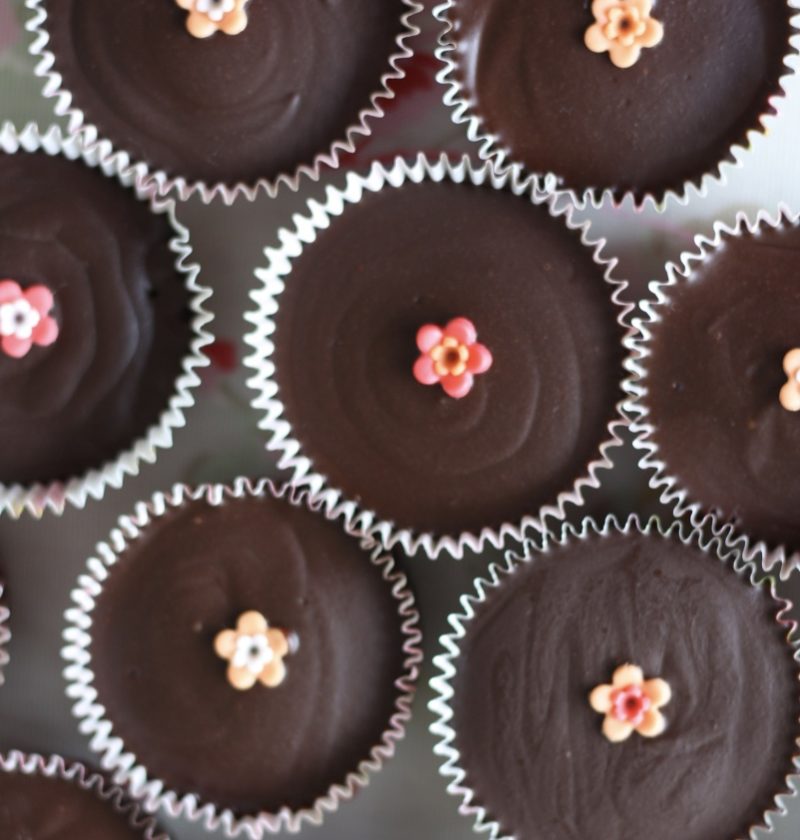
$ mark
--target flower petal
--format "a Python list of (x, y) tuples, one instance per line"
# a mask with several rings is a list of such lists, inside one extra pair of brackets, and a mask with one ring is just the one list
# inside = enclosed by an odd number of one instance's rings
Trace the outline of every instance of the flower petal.
[(488, 348), (481, 344), (476, 343), (469, 347), (469, 357), (467, 363), (467, 367), (470, 372), (477, 374), (483, 373), (489, 369), (493, 362), (493, 358)]
[(18, 299), (22, 296), (22, 289), (15, 281), (9, 280), (0, 281), (0, 304), (12, 302)]
[(249, 611), (240, 615), (237, 624), (237, 633), (245, 635), (258, 635), (266, 633), (269, 625), (263, 615), (256, 611)]
[(785, 384), (781, 389), (779, 397), (781, 405), (786, 409), (793, 412), (800, 411), (800, 388), (796, 382), (790, 381)]
[(251, 672), (248, 668), (242, 667), (230, 666), (227, 671), (227, 677), (230, 684), (235, 688), (242, 691), (247, 690), (253, 687), (257, 680), (257, 676)]
[(286, 675), (286, 667), (281, 659), (275, 659), (263, 669), (258, 678), (261, 683), (268, 687), (276, 687), (282, 683)]
[(627, 0), (627, 4), (631, 9), (635, 9), (637, 11), (640, 18), (646, 18), (651, 14), (652, 8), (652, 0)]
[(471, 373), (466, 372), (459, 376), (447, 375), (441, 379), (441, 383), (444, 390), (449, 396), (458, 399), (465, 397), (473, 387), (474, 379)]
[(444, 329), (444, 336), (454, 338), (458, 343), (469, 345), (473, 344), (477, 338), (477, 331), (473, 323), (468, 318), (458, 317), (448, 322)]
[[(792, 375), (794, 371), (800, 369), (800, 348), (794, 348), (785, 354), (783, 361), (783, 370), (788, 375)], [(0, 298), (0, 302), (3, 302), (1, 296)]]
[(32, 332), (32, 339), (34, 343), (40, 346), (49, 346), (55, 341), (59, 333), (59, 329), (56, 321), (48, 316), (44, 316), (39, 322)]
[(662, 41), (664, 34), (664, 29), (662, 23), (650, 17), (646, 22), (644, 33), (639, 36), (638, 41), (639, 45), (643, 47), (654, 47)]
[(183, 9), (190, 10), (193, 8), (195, 0), (176, 0), (178, 6)]
[(614, 689), (611, 685), (599, 685), (590, 693), (589, 700), (591, 706), (596, 712), (604, 714), (608, 713), (612, 709), (611, 695)]
[(650, 699), (653, 709), (657, 709), (669, 703), (671, 699), (672, 695), (671, 687), (665, 680), (656, 678), (644, 682), (643, 687), (644, 694)]
[(242, 10), (229, 13), (223, 20), (220, 25), (220, 29), (226, 34), (231, 35), (236, 35), (242, 32), (247, 26), (248, 21), (247, 14)]
[(419, 356), (413, 367), (413, 374), (417, 381), (425, 385), (431, 385), (439, 382), (439, 377), (435, 369), (435, 364), (432, 358), (428, 354)]
[(634, 731), (634, 726), (630, 723), (626, 721), (621, 721), (607, 714), (604, 720), (602, 730), (606, 738), (613, 743), (618, 743), (627, 740)]
[(216, 24), (203, 14), (192, 12), (189, 13), (186, 24), (189, 33), (193, 36), (201, 39), (209, 37), (215, 33), (218, 28)]
[(1, 345), (4, 352), (9, 356), (13, 358), (22, 358), (30, 351), (32, 344), (31, 338), (25, 339), (21, 339), (14, 336), (3, 336)]
[(440, 343), (443, 336), (442, 330), (438, 327), (432, 324), (428, 324), (421, 327), (418, 331), (416, 337), (417, 346), (422, 353), (427, 353)]
[(609, 55), (613, 64), (621, 69), (626, 69), (634, 65), (639, 59), (641, 52), (641, 47), (637, 44), (628, 45), (612, 44), (609, 48)]
[(54, 301), (52, 292), (45, 286), (41, 285), (37, 285), (27, 289), (23, 294), (24, 298), (43, 316), (48, 314), (52, 308)]
[(268, 642), (275, 656), (279, 658), (285, 656), (289, 651), (289, 647), (286, 635), (283, 631), (275, 629), (269, 629), (267, 632), (267, 636)]
[(643, 722), (636, 727), (637, 732), (641, 735), (648, 738), (652, 738), (662, 734), (666, 728), (666, 720), (660, 711), (656, 709), (651, 709), (645, 713)]
[(237, 635), (236, 631), (230, 629), (226, 629), (217, 634), (214, 640), (214, 649), (219, 657), (228, 660), (232, 658), (236, 652), (237, 642)]
[(620, 0), (594, 0), (591, 8), (592, 14), (598, 22), (605, 22), (607, 19), (607, 11), (614, 7), (620, 5)]
[(614, 672), (612, 679), (613, 687), (618, 688), (642, 684), (644, 680), (642, 669), (637, 666), (629, 664), (626, 664), (617, 668)]
[(608, 50), (611, 43), (606, 37), (604, 33), (604, 28), (600, 23), (595, 23), (589, 27), (586, 31), (584, 39), (586, 47), (591, 51), (595, 53), (601, 53)]

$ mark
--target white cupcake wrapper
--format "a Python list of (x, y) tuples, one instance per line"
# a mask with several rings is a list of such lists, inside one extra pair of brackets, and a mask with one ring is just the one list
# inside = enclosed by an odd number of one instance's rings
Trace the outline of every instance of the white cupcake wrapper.
[[(612, 188), (589, 187), (582, 190), (564, 186), (557, 173), (536, 174), (540, 188), (553, 191), (581, 210), (589, 207), (597, 209), (607, 205), (621, 206), (629, 201), (637, 210), (650, 208), (662, 213), (670, 206), (686, 206), (690, 201), (703, 199), (712, 187), (725, 186), (730, 172), (743, 166), (748, 153), (764, 139), (786, 96), (785, 83), (794, 72), (800, 53), (797, 35), (800, 30), (795, 16), (792, 20), (792, 28), (783, 64), (789, 69), (779, 80), (778, 91), (769, 100), (768, 106), (760, 117), (758, 127), (751, 128), (740, 142), (732, 144), (723, 158), (706, 173), (686, 180), (680, 188), (666, 190), (662, 197), (647, 192), (638, 199), (629, 190), (623, 195), (616, 195)], [(489, 132), (477, 111), (474, 100), (462, 87), (457, 78), (456, 46), (451, 37), (453, 26), (448, 13), (457, 5), (457, 0), (443, 0), (433, 10), (433, 14), (442, 26), (435, 55), (444, 64), (436, 78), (445, 88), (443, 95), (444, 104), (450, 108), (452, 121), (456, 124), (466, 126), (467, 137), (478, 146), (477, 151), (481, 160), (492, 160), (499, 169), (515, 162), (513, 151), (501, 142), (499, 135)], [(784, 0), (790, 9), (800, 11), (800, 0)]]
[[(708, 512), (713, 512), (721, 519), (726, 519), (726, 514), (693, 498), (661, 458), (654, 436), (655, 428), (650, 421), (648, 403), (647, 360), (651, 354), (652, 327), (662, 319), (661, 311), (669, 300), (671, 288), (690, 281), (691, 275), (723, 247), (726, 238), (739, 236), (745, 233), (756, 234), (765, 227), (776, 229), (786, 224), (800, 225), (800, 215), (781, 205), (774, 216), (762, 208), (752, 221), (744, 211), (737, 213), (733, 226), (717, 221), (711, 236), (699, 235), (694, 238), (695, 249), (682, 253), (677, 262), (669, 262), (666, 267), (667, 280), (650, 282), (650, 288), (655, 300), (640, 302), (644, 316), (633, 318), (636, 334), (630, 345), (633, 352), (627, 363), (631, 375), (623, 385), (630, 398), (625, 401), (624, 410), (632, 418), (630, 427), (634, 437), (633, 446), (644, 453), (640, 458), (639, 467), (651, 473), (648, 486), (660, 492), (660, 502), (672, 506), (675, 516), (686, 516), (696, 526)], [(800, 566), (800, 549), (792, 551), (785, 546), (770, 545), (764, 540), (747, 539), (744, 550), (748, 559), (762, 555), (764, 568), (770, 572), (777, 565), (781, 578), (786, 579), (795, 567)]]
[(3, 670), (8, 664), (10, 660), (8, 649), (8, 645), (11, 639), (11, 632), (9, 627), (10, 611), (3, 603), (4, 585), (0, 581), (0, 687), (4, 682), (4, 677)]
[(523, 176), (516, 166), (498, 173), (489, 162), (475, 168), (466, 157), (452, 162), (445, 155), (431, 160), (420, 154), (410, 163), (397, 158), (389, 169), (375, 162), (365, 177), (349, 172), (344, 189), (328, 188), (324, 204), (309, 200), (307, 215), (294, 217), (294, 228), (279, 231), (280, 247), (265, 249), (268, 265), (255, 273), (264, 286), (250, 294), (257, 308), (244, 317), (256, 328), (244, 338), (255, 350), (244, 362), (257, 372), (247, 382), (257, 393), (251, 405), (263, 415), (259, 426), (270, 434), (266, 449), (280, 453), (279, 468), (290, 473), (290, 483), (307, 490), (316, 504), (320, 504), (330, 517), (342, 517), (349, 528), (361, 531), (390, 549), (399, 544), (408, 555), (421, 549), (433, 560), (443, 552), (459, 559), (467, 549), (480, 553), (488, 544), (500, 549), (507, 538), (521, 540), (526, 529), (540, 530), (547, 518), (563, 519), (565, 504), (583, 505), (585, 489), (599, 487), (598, 473), (613, 466), (608, 453), (621, 443), (620, 432), (628, 423), (622, 412), (623, 394), (616, 408), (616, 416), (607, 425), (608, 437), (601, 443), (597, 457), (588, 464), (585, 475), (577, 477), (571, 488), (560, 493), (554, 502), (514, 523), (506, 523), (496, 529), (484, 528), (478, 533), (465, 532), (456, 538), (398, 528), (372, 510), (365, 510), (338, 489), (330, 487), (326, 477), (315, 471), (286, 419), (274, 377), (272, 333), (276, 330), (273, 317), (279, 308), (278, 298), (293, 262), (348, 206), (357, 203), (364, 194), (425, 180), (484, 185), (528, 198), (533, 205), (545, 205), (553, 217), (562, 221), (568, 229), (578, 231), (583, 245), (592, 251), (595, 263), (602, 267), (612, 302), (618, 307), (617, 322), (626, 330), (623, 343), (627, 349), (634, 332), (626, 319), (634, 307), (622, 300), (628, 283), (611, 277), (618, 260), (600, 256), (606, 240), (589, 237), (589, 223), (575, 223), (571, 207), (556, 208), (551, 195), (540, 189), (535, 179)]
[(11, 751), (5, 754), (0, 754), (0, 773), (19, 773), (27, 775), (37, 775), (60, 779), (72, 783), (96, 796), (99, 800), (107, 802), (110, 808), (126, 818), (131, 828), (141, 833), (143, 840), (169, 840), (168, 836), (159, 830), (154, 819), (143, 813), (138, 805), (125, 799), (125, 793), (122, 788), (112, 785), (101, 775), (91, 771), (82, 764), (75, 762), (68, 762), (59, 756), (44, 757), (36, 754), (27, 754), (17, 751)]
[(240, 195), (253, 202), (262, 189), (272, 198), (283, 185), (294, 192), (299, 190), (305, 177), (318, 181), (324, 167), (339, 168), (341, 156), (354, 152), (358, 140), (372, 135), (372, 122), (383, 117), (385, 101), (395, 98), (394, 83), (405, 78), (406, 71), (401, 64), (415, 53), (407, 42), (421, 33), (413, 20), (424, 8), (419, 0), (401, 0), (406, 9), (399, 22), (401, 29), (395, 40), (395, 51), (386, 59), (389, 69), (382, 75), (377, 89), (371, 94), (368, 105), (359, 112), (355, 122), (346, 129), (343, 138), (334, 140), (328, 149), (318, 153), (311, 163), (302, 163), (291, 173), (282, 173), (271, 179), (261, 178), (253, 183), (240, 182), (232, 184), (191, 181), (180, 175), (170, 175), (161, 169), (151, 170), (150, 162), (134, 160), (123, 148), (115, 149), (111, 141), (103, 137), (97, 126), (88, 122), (83, 112), (73, 104), (73, 94), (62, 86), (62, 77), (55, 69), (55, 55), (48, 49), (47, 14), (43, 0), (25, 0), (26, 7), (32, 12), (25, 28), (35, 36), (29, 47), (30, 54), (38, 61), (34, 72), (45, 80), (43, 94), (45, 98), (55, 98), (54, 114), (68, 118), (69, 133), (78, 133), (87, 147), (99, 146), (99, 155), (105, 157), (116, 151), (125, 164), (131, 167), (137, 180), (143, 187), (160, 195), (174, 193), (183, 201), (197, 193), (206, 205), (218, 197), (228, 206)]
[[(74, 700), (73, 715), (80, 720), (80, 730), (91, 737), (90, 748), (102, 757), (102, 767), (113, 773), (115, 782), (126, 786), (150, 813), (159, 809), (172, 816), (203, 824), (209, 831), (220, 830), (228, 837), (246, 836), (255, 839), (282, 831), (297, 832), (306, 824), (320, 825), (326, 814), (337, 810), (341, 802), (351, 799), (394, 753), (408, 723), (422, 656), (419, 617), (406, 577), (376, 543), (351, 530), (350, 534), (357, 539), (392, 590), (404, 638), (404, 673), (395, 683), (398, 694), (387, 728), (366, 759), (340, 783), (335, 784), (310, 807), (296, 811), (284, 807), (278, 812), (236, 817), (229, 809), (222, 809), (191, 794), (180, 795), (168, 789), (164, 782), (150, 777), (147, 770), (114, 733), (113, 723), (105, 717), (106, 710), (98, 701), (90, 652), (93, 608), (113, 567), (127, 547), (138, 539), (144, 530), (168, 511), (202, 499), (215, 506), (232, 499), (273, 495), (293, 505), (317, 511), (320, 504), (309, 503), (307, 494), (294, 492), (287, 484), (277, 489), (268, 479), (253, 483), (240, 477), (232, 486), (206, 485), (194, 489), (176, 484), (169, 494), (156, 493), (149, 502), (138, 503), (134, 515), (122, 517), (107, 541), (98, 545), (96, 556), (89, 560), (87, 572), (80, 576), (71, 594), (73, 605), (66, 613), (67, 626), (63, 634), (65, 645), (61, 653), (66, 662), (67, 695)], [(326, 519), (335, 518), (325, 511)]]
[[(150, 198), (138, 186), (130, 197), (149, 202), (152, 213), (165, 214), (175, 234), (168, 245), (175, 256), (176, 272), (183, 277), (189, 297), (188, 306), (192, 313), (191, 327), (192, 337), (171, 397), (157, 424), (153, 425), (142, 438), (132, 443), (130, 448), (115, 459), (81, 476), (64, 481), (27, 486), (0, 484), (0, 513), (6, 512), (14, 518), (26, 511), (39, 518), (47, 509), (59, 515), (68, 503), (82, 509), (89, 499), (101, 499), (108, 488), (120, 488), (126, 476), (138, 474), (142, 463), (154, 463), (159, 449), (171, 448), (174, 430), (185, 425), (184, 412), (195, 403), (191, 391), (201, 382), (196, 369), (208, 365), (208, 360), (202, 353), (202, 348), (212, 342), (212, 335), (205, 329), (213, 316), (203, 307), (212, 292), (198, 282), (199, 266), (193, 262), (188, 230), (176, 220), (174, 200)], [(107, 177), (115, 179), (124, 187), (133, 189), (134, 175), (125, 165), (124, 157), (119, 155), (103, 156), (98, 145), (87, 149), (78, 138), (64, 138), (60, 129), (53, 127), (43, 133), (32, 123), (19, 132), (8, 122), (0, 126), (0, 153), (14, 154), (38, 151), (83, 162), (90, 167), (100, 169)]]
[[(564, 522), (560, 534), (546, 533), (541, 546), (528, 541), (522, 556), (507, 551), (505, 562), (490, 564), (486, 576), (474, 580), (474, 591), (461, 596), (461, 611), (450, 615), (448, 619), (452, 631), (441, 636), (440, 642), (445, 651), (432, 658), (437, 674), (429, 680), (434, 698), (427, 705), (436, 719), (429, 729), (437, 741), (433, 752), (444, 760), (438, 771), (447, 781), (447, 792), (460, 799), (459, 814), (473, 820), (475, 833), (485, 833), (490, 840), (514, 840), (513, 835), (503, 834), (500, 825), (485, 808), (477, 803), (475, 793), (466, 782), (467, 773), (460, 763), (460, 754), (455, 745), (456, 733), (452, 725), (453, 713), (451, 702), (454, 695), (452, 681), (456, 673), (461, 644), (479, 605), (487, 600), (498, 587), (519, 568), (554, 547), (613, 533), (635, 533), (660, 535), (700, 549), (711, 557), (716, 557), (741, 578), (760, 588), (765, 586), (780, 608), (776, 620), (786, 631), (787, 642), (800, 671), (800, 638), (797, 633), (797, 623), (788, 617), (793, 604), (775, 595), (774, 580), (761, 574), (757, 564), (758, 552), (748, 546), (746, 538), (736, 534), (729, 525), (720, 525), (712, 515), (689, 527), (678, 520), (665, 527), (655, 516), (643, 523), (634, 514), (621, 523), (615, 516), (609, 516), (601, 523), (587, 517), (577, 527)], [(800, 739), (798, 737), (792, 761), (795, 772), (787, 772), (784, 789), (775, 792), (773, 804), (763, 815), (761, 821), (750, 828), (747, 837), (757, 840), (754, 830), (772, 832), (775, 817), (786, 815), (788, 802), (797, 797), (800, 780)]]

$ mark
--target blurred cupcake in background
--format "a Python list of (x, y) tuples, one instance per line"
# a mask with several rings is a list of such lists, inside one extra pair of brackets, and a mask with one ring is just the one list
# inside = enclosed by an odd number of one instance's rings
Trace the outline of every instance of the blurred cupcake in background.
[(336, 165), (340, 152), (351, 152), (358, 137), (371, 133), (371, 123), (383, 114), (383, 102), (393, 96), (392, 83), (404, 76), (403, 65), (418, 30), (412, 19), (423, 7), (415, 0), (350, 0), (346, 3), (322, 3), (317, 0), (131, 0), (121, 4), (100, 0), (33, 0), (31, 26), (37, 35), (31, 50), (40, 60), (36, 71), (46, 79), (44, 95), (56, 98), (56, 113), (68, 116), (71, 131), (79, 130), (87, 140), (109, 140), (115, 150), (126, 152), (162, 191), (176, 186), (184, 197), (197, 189), (206, 201), (219, 194), (228, 202), (241, 192), (253, 196), (259, 183), (271, 190), (279, 179), (294, 185), (298, 170), (317, 175), (321, 164)]
[(183, 411), (192, 404), (191, 388), (199, 382), (195, 369), (206, 363), (199, 351), (210, 339), (204, 328), (210, 317), (201, 306), (210, 293), (197, 284), (197, 267), (191, 264), (187, 231), (175, 221), (172, 202), (149, 201), (131, 189), (132, 173), (122, 174), (119, 158), (102, 159), (54, 130), (42, 135), (32, 126), (19, 133), (7, 124), (0, 132), (0, 322), (0, 436), (0, 509), (17, 515), (26, 509), (38, 516), (47, 508), (60, 512), (67, 501), (82, 506), (88, 497), (100, 498), (108, 486), (119, 487), (125, 475), (136, 474), (142, 461), (154, 461), (157, 448), (172, 445), (172, 430), (185, 424)]

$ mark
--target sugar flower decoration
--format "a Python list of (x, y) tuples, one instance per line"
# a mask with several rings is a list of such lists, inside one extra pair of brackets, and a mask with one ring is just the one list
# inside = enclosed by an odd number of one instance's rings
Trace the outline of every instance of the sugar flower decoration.
[(191, 35), (197, 38), (207, 38), (219, 31), (229, 35), (235, 35), (240, 33), (246, 28), (248, 20), (245, 8), (248, 0), (176, 0), (177, 5), (189, 12), (186, 22), (187, 29)]
[(642, 670), (638, 666), (627, 664), (615, 669), (611, 685), (600, 685), (591, 692), (589, 699), (591, 707), (597, 712), (605, 715), (602, 731), (606, 738), (613, 743), (625, 741), (635, 731), (647, 738), (659, 736), (665, 731), (666, 721), (660, 710), (672, 698), (669, 684), (662, 679), (652, 679), (645, 681)]
[(619, 68), (629, 68), (639, 60), (642, 48), (655, 46), (661, 42), (664, 34), (663, 25), (651, 16), (652, 0), (593, 0), (592, 9), (596, 22), (589, 27), (585, 34), (585, 43), (589, 50), (596, 53), (608, 52), (612, 63)]
[(0, 280), (0, 348), (5, 355), (14, 358), (22, 358), (30, 351), (33, 345), (48, 346), (56, 340), (59, 330), (57, 323), (49, 314), (54, 306), (54, 298), (49, 289), (42, 285), (35, 285), (23, 290), (19, 284), (11, 279)]
[(794, 348), (785, 355), (783, 361), (783, 369), (788, 378), (781, 390), (779, 397), (781, 405), (786, 409), (793, 412), (800, 411), (800, 348)]
[(465, 318), (459, 317), (448, 322), (444, 328), (429, 324), (422, 326), (417, 333), (416, 341), (421, 354), (413, 366), (414, 377), (422, 384), (431, 385), (439, 383), (448, 396), (458, 399), (467, 395), (473, 387), (474, 375), (483, 373), (491, 367), (493, 359), (491, 353), (484, 345), (477, 343), (477, 331), (472, 322)]
[(239, 616), (235, 630), (225, 629), (215, 637), (214, 648), (219, 657), (229, 662), (227, 677), (230, 685), (239, 690), (248, 690), (258, 682), (269, 687), (276, 687), (282, 683), (286, 675), (286, 669), (283, 658), (297, 650), (296, 636), (271, 627), (261, 613), (249, 610)]

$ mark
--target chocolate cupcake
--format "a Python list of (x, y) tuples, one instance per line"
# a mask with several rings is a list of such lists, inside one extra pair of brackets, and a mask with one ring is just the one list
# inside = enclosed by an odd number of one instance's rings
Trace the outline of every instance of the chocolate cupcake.
[(306, 821), (316, 823), (350, 796), (391, 756), (408, 720), (420, 654), (418, 618), (405, 578), (387, 555), (366, 553), (339, 525), (304, 508), (301, 498), (264, 482), (254, 488), (241, 481), (234, 487), (179, 488), (170, 496), (158, 495), (132, 518), (125, 518), (76, 586), (66, 629), (69, 693), (78, 700), (74, 710), (104, 762), (152, 810), (161, 807), (212, 828), (222, 825), (233, 835), (261, 836), (261, 831), (296, 830)]
[(218, 192), (229, 202), (239, 191), (253, 196), (259, 183), (271, 189), (279, 175), (296, 186), (293, 174), (300, 168), (316, 174), (322, 164), (336, 165), (340, 152), (353, 150), (357, 136), (370, 134), (370, 123), (383, 114), (383, 101), (392, 97), (391, 82), (404, 77), (403, 60), (412, 54), (405, 42), (419, 31), (410, 20), (422, 8), (416, 0), (350, 0), (346, 3), (321, 3), (316, 0), (126, 0), (125, 4), (106, 0), (32, 0), (33, 54), (42, 58), (36, 71), (47, 79), (44, 95), (57, 97), (56, 113), (69, 116), (71, 130), (81, 130), (88, 139), (104, 138), (148, 168), (163, 191), (176, 185), (184, 197), (198, 188), (206, 200)]
[(280, 466), (292, 472), (294, 484), (309, 488), (389, 547), (400, 542), (409, 553), (421, 547), (432, 557), (443, 550), (459, 556), (466, 545), (477, 550), (486, 542), (499, 546), (507, 535), (518, 538), (544, 514), (560, 515), (565, 500), (580, 502), (582, 487), (597, 484), (596, 471), (610, 465), (605, 451), (618, 442), (626, 307), (618, 299), (622, 284), (610, 279), (611, 266), (567, 212), (560, 213), (514, 170), (504, 173), (421, 159), (410, 166), (398, 160), (390, 171), (376, 165), (368, 178), (351, 177), (344, 192), (331, 191), (325, 207), (315, 206), (292, 232), (282, 231), (282, 249), (268, 252), (270, 266), (258, 274), (266, 286), (253, 296), (261, 308), (251, 318), (258, 330), (247, 339), (257, 350), (248, 362), (260, 372), (250, 383), (260, 393), (253, 405), (267, 412), (262, 424), (272, 435), (267, 448), (281, 451)]
[(141, 840), (168, 840), (167, 836), (159, 831), (154, 820), (142, 814), (137, 806), (125, 801), (123, 791), (78, 763), (68, 763), (59, 757), (44, 758), (37, 755), (27, 755), (14, 751), (0, 757), (0, 837), (24, 840)]
[(697, 516), (710, 509), (774, 551), (768, 556), (768, 566), (789, 556), (795, 566), (800, 548), (800, 524), (797, 517), (800, 493), (797, 477), (800, 466), (800, 387), (798, 351), (800, 344), (800, 228), (797, 215), (786, 213), (774, 219), (762, 214), (754, 224), (741, 214), (733, 227), (717, 224), (713, 238), (697, 238), (698, 250), (682, 257), (678, 264), (667, 266), (668, 282), (655, 286), (658, 299), (641, 326), (632, 410), (638, 417), (634, 424), (637, 448), (646, 450), (640, 465), (654, 471), (650, 484), (661, 490), (663, 500)]
[(749, 836), (752, 828), (769, 824), (767, 813), (783, 809), (798, 751), (800, 712), (796, 626), (783, 615), (790, 605), (776, 597), (769, 581), (757, 580), (755, 567), (743, 561), (742, 543), (711, 522), (716, 537), (705, 539), (698, 528), (686, 534), (677, 524), (663, 531), (655, 520), (643, 527), (633, 517), (622, 528), (611, 518), (601, 527), (586, 519), (578, 532), (567, 526), (562, 535), (490, 572), (462, 602), (465, 611), (450, 619), (455, 632), (443, 639), (446, 652), (436, 659), (442, 674), (431, 681), (439, 697), (430, 705), (439, 718), (431, 729), (441, 740), (435, 751), (446, 759), (441, 771), (477, 828), (496, 839), (565, 840), (578, 837), (722, 840)]
[(630, 192), (638, 203), (648, 197), (660, 206), (669, 192), (684, 196), (691, 184), (698, 188), (705, 174), (720, 176), (720, 162), (733, 160), (753, 132), (763, 132), (763, 117), (775, 113), (775, 101), (783, 95), (782, 77), (789, 72), (784, 59), (797, 51), (788, 41), (796, 31), (790, 21), (795, 12), (784, 0), (713, 0), (689, 4), (658, 0), (596, 0), (592, 3), (555, 0), (447, 0), (435, 10), (444, 27), (438, 54), (447, 67), (440, 79), (449, 87), (444, 100), (454, 107), (453, 120), (467, 125), (470, 138), (481, 143), (481, 154), (500, 163), (514, 161), (537, 173), (551, 173), (576, 201), (599, 201), (606, 190), (618, 200)]
[(193, 404), (189, 389), (199, 381), (193, 369), (205, 363), (198, 350), (210, 339), (202, 327), (210, 318), (200, 306), (208, 294), (196, 282), (197, 268), (189, 264), (188, 232), (175, 222), (172, 203), (148, 203), (128, 190), (133, 176), (121, 174), (122, 162), (117, 158), (101, 159), (74, 140), (64, 141), (56, 130), (42, 136), (30, 126), (20, 135), (7, 125), (0, 134), (0, 379), (0, 432), (4, 444), (0, 453), (0, 507), (18, 515), (25, 507), (38, 515), (47, 507), (60, 511), (67, 500), (82, 506), (88, 496), (101, 497), (107, 485), (118, 486), (125, 475), (138, 473), (140, 461), (154, 461), (156, 448), (170, 445), (172, 429), (184, 424), (183, 409)]

